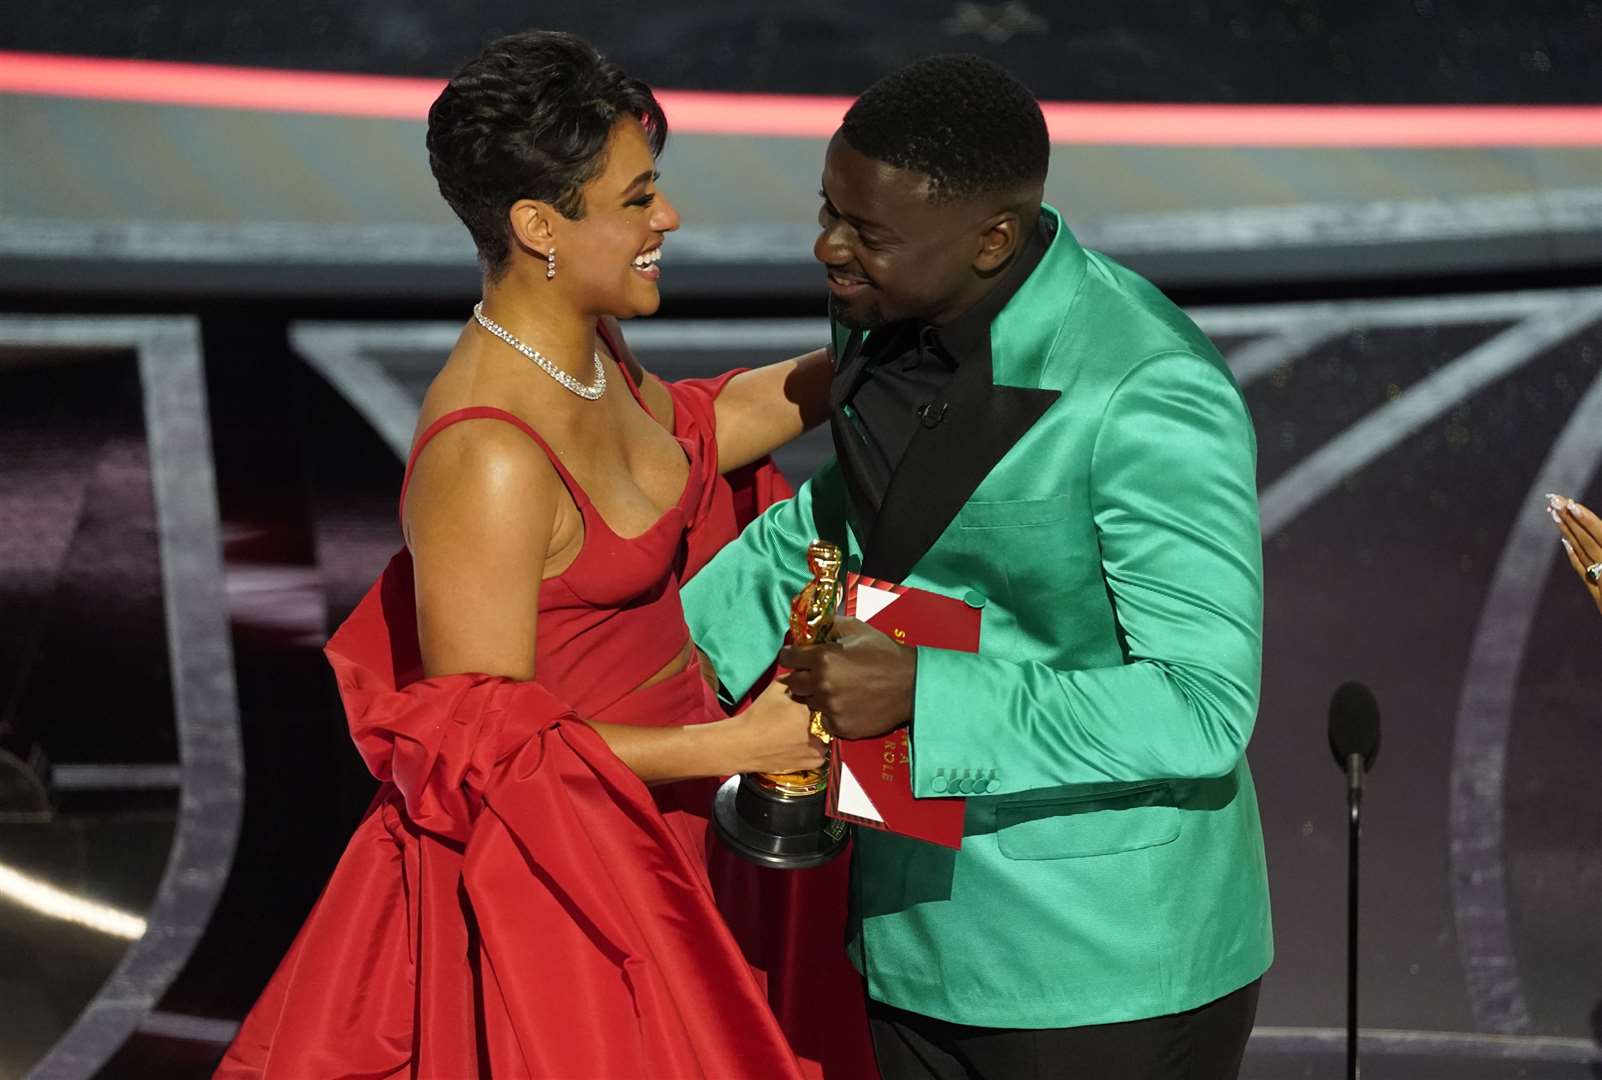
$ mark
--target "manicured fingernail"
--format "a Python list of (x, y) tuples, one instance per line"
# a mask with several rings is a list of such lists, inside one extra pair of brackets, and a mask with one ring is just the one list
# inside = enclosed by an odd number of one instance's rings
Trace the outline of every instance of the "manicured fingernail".
[(1573, 556), (1574, 552), (1573, 548), (1569, 541), (1564, 537), (1560, 537), (1560, 541), (1566, 552), (1571, 556)]
[(1547, 508), (1547, 513), (1554, 523), (1561, 526), (1562, 520), (1555, 506), (1549, 505)]
[(1574, 499), (1570, 498), (1566, 500), (1566, 508), (1570, 515), (1578, 518), (1579, 512), (1579, 506)]
[(1550, 505), (1557, 505), (1562, 501), (1563, 497), (1555, 493), (1546, 493), (1545, 497)]

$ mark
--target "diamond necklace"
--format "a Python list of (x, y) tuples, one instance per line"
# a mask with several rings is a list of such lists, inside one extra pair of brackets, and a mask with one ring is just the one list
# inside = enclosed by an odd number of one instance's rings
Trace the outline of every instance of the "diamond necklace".
[(518, 338), (483, 314), (481, 300), (473, 309), (474, 319), (488, 331), (522, 354), (569, 391), (587, 400), (595, 400), (601, 397), (606, 389), (606, 376), (598, 352), (592, 354), (595, 376), (591, 384), (585, 385)]

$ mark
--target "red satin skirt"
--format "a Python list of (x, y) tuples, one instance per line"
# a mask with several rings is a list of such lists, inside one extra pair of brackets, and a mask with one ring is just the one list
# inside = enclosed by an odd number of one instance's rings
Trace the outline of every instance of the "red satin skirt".
[[(427, 813), (428, 792), (385, 782), (359, 826), (317, 905), (217, 1071), (226, 1078), (467, 1077), (866, 1078), (875, 1077), (859, 981), (843, 954), (846, 860), (810, 871), (782, 872), (746, 865), (710, 840), (711, 779), (647, 788), (585, 723), (527, 708), (528, 687), (455, 675), (439, 682), (438, 730), (408, 712), (406, 730), (445, 740), (429, 752), (448, 758), (452, 744), (472, 749), (471, 784), (457, 784)], [(624, 699), (598, 719), (649, 724), (700, 714), (706, 691), (693, 665), (686, 672)], [(464, 787), (474, 792), (464, 809), (449, 802)]]

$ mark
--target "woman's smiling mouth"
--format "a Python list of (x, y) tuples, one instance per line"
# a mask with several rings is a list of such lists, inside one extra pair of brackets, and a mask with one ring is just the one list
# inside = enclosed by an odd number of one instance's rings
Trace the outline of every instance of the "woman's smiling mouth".
[(652, 280), (659, 280), (661, 271), (658, 265), (661, 257), (662, 247), (659, 245), (636, 257), (632, 262), (633, 270)]

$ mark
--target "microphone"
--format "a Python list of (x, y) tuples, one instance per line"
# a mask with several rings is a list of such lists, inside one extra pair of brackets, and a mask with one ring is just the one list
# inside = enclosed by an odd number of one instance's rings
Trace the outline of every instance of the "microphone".
[(1362, 792), (1362, 776), (1373, 764), (1377, 756), (1380, 738), (1379, 709), (1373, 692), (1361, 682), (1351, 681), (1338, 687), (1331, 699), (1328, 718), (1328, 742), (1336, 762), (1346, 773), (1349, 816), (1347, 938), (1347, 1013), (1346, 1074), (1348, 1080), (1358, 1080), (1358, 999), (1357, 994), (1360, 809)]
[(1380, 716), (1376, 699), (1372, 691), (1361, 682), (1351, 681), (1341, 685), (1332, 696), (1328, 717), (1328, 738), (1331, 751), (1337, 764), (1347, 773), (1349, 791), (1355, 793), (1361, 789), (1361, 776), (1373, 766), (1380, 744)]

